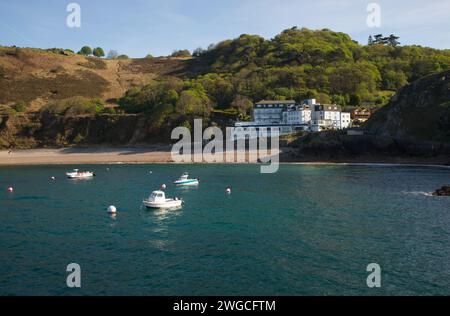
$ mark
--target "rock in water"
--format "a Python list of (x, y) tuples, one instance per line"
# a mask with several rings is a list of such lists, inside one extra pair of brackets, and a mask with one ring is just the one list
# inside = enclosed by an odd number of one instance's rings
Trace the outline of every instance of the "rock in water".
[(435, 191), (436, 192), (432, 194), (435, 196), (450, 196), (450, 186), (443, 186), (442, 188)]

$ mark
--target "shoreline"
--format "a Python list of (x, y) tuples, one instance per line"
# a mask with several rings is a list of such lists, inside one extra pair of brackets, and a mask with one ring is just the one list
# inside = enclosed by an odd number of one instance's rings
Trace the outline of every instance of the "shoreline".
[[(115, 148), (111, 147), (44, 149), (35, 149), (13, 150), (10, 155), (7, 150), (0, 151), (0, 167), (13, 166), (63, 165), (86, 164), (92, 165), (121, 164), (178, 164), (172, 161), (170, 147), (168, 146), (155, 146), (153, 147), (125, 147)], [(284, 154), (281, 147), (280, 164), (303, 165), (337, 165), (370, 166), (416, 166), (431, 167), (450, 168), (448, 159), (431, 158), (427, 159), (409, 158), (389, 157), (381, 156), (377, 158), (372, 157), (365, 157), (342, 159), (321, 159), (314, 157), (311, 159), (298, 159), (289, 155), (292, 149), (288, 149)], [(252, 164), (248, 162), (239, 163), (237, 162), (222, 162), (216, 164)], [(190, 162), (185, 164), (202, 164), (198, 163)]]

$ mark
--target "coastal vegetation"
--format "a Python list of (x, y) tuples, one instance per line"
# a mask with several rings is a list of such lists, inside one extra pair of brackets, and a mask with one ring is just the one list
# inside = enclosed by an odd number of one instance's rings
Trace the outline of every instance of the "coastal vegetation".
[(381, 161), (401, 157), (409, 159), (416, 158), (422, 158), (432, 162), (450, 164), (450, 71), (426, 76), (402, 88), (387, 105), (375, 113), (363, 127), (364, 134), (356, 136), (348, 135), (346, 131), (329, 131), (329, 132), (304, 135), (293, 142), (293, 146), (297, 148), (295, 159), (308, 160), (320, 158), (325, 159), (344, 160), (358, 158), (362, 158), (367, 161)]
[(93, 115), (107, 112), (107, 111), (102, 100), (98, 98), (90, 99), (83, 97), (78, 96), (67, 99), (55, 101), (44, 106), (41, 110), (42, 113), (62, 115), (72, 116), (81, 115)]
[[(183, 103), (188, 97), (193, 107), (187, 111), (207, 118), (211, 110), (237, 108), (244, 114), (249, 114), (252, 102), (264, 99), (284, 100), (289, 99), (300, 101), (307, 98), (314, 98), (323, 103), (336, 103), (351, 111), (352, 107), (364, 106), (379, 108), (386, 105), (395, 92), (409, 83), (426, 75), (450, 69), (450, 50), (438, 50), (417, 46), (399, 46), (398, 38), (394, 35), (387, 37), (376, 35), (369, 45), (363, 46), (354, 41), (346, 34), (323, 30), (316, 31), (293, 28), (284, 31), (269, 41), (257, 35), (241, 35), (238, 39), (224, 41), (205, 49), (197, 49), (194, 54), (196, 67), (200, 71), (185, 78), (177, 79), (169, 77), (159, 78), (150, 84), (130, 90), (119, 102), (121, 108), (128, 113), (146, 113), (159, 118), (165, 115), (185, 114), (179, 103)], [(170, 87), (170, 97), (157, 97), (162, 87)], [(178, 101), (183, 92), (183, 100)]]
[[(116, 114), (143, 116), (151, 131), (156, 135), (161, 135), (175, 125), (189, 126), (194, 117), (203, 117), (205, 124), (221, 125), (232, 124), (236, 119), (248, 120), (252, 104), (263, 99), (275, 100), (316, 98), (320, 103), (337, 103), (347, 111), (360, 106), (367, 108), (384, 108), (398, 91), (421, 78), (450, 70), (450, 50), (441, 50), (418, 46), (401, 46), (398, 36), (375, 35), (366, 46), (359, 44), (348, 35), (326, 29), (320, 30), (299, 29), (294, 27), (286, 30), (269, 40), (256, 35), (244, 34), (235, 39), (223, 41), (205, 48), (196, 48), (192, 54), (187, 50), (177, 50), (167, 57), (130, 58), (113, 50), (109, 51), (106, 58), (93, 58), (105, 55), (102, 48), (83, 47), (78, 54), (68, 50), (55, 48), (46, 50), (11, 47), (0, 47), (0, 110), (5, 114), (30, 113), (66, 116)], [(430, 138), (429, 132), (413, 132), (423, 139)], [(449, 107), (442, 103), (438, 109)], [(389, 116), (408, 115), (392, 113)]]

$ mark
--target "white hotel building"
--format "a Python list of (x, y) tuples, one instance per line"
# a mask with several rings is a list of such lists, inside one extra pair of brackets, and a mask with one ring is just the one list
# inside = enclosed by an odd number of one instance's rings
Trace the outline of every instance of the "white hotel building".
[(251, 130), (259, 132), (261, 130), (265, 131), (269, 128), (275, 128), (279, 129), (281, 135), (289, 134), (301, 131), (319, 132), (320, 131), (334, 129), (345, 129), (350, 127), (351, 123), (350, 113), (342, 112), (341, 107), (337, 105), (325, 105), (317, 104), (315, 99), (304, 100), (299, 106), (294, 100), (280, 101), (262, 101), (255, 104), (252, 112), (253, 122), (237, 122), (235, 125), (236, 130), (235, 134), (245, 133)]

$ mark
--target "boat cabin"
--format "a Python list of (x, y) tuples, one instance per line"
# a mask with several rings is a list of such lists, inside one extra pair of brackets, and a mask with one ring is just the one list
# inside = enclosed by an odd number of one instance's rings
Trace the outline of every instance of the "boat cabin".
[(153, 202), (165, 202), (166, 200), (165, 193), (162, 191), (155, 191), (150, 195), (149, 200)]

